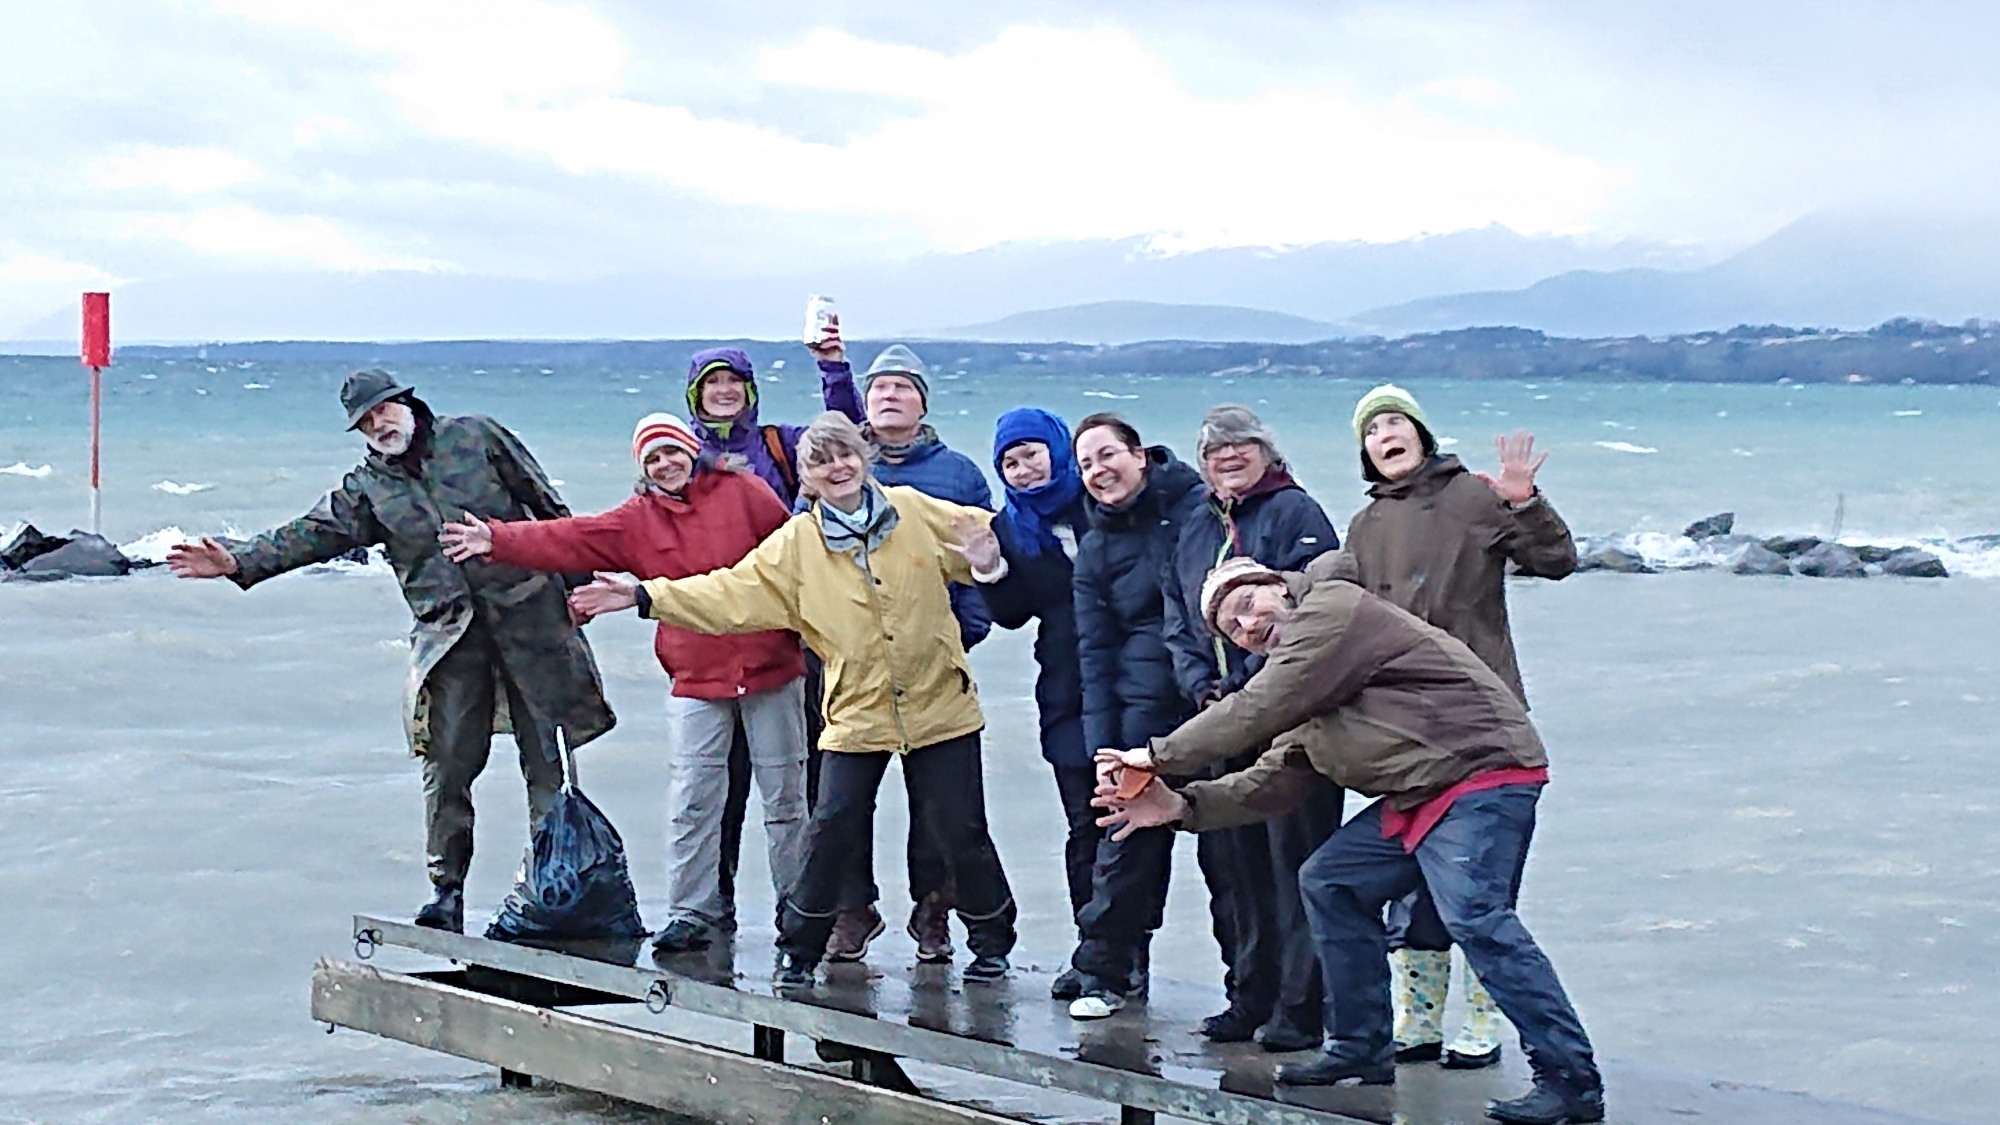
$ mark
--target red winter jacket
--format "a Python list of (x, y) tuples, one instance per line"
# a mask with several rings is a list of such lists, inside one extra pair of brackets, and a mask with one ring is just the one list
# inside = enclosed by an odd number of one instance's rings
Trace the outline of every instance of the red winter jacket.
[[(492, 562), (548, 572), (569, 573), (593, 570), (625, 571), (642, 579), (687, 577), (734, 565), (791, 516), (771, 488), (754, 475), (700, 469), (687, 486), (684, 501), (651, 491), (637, 495), (604, 514), (541, 521), (493, 522)], [(657, 630), (655, 648), (661, 664), (673, 680), (673, 695), (701, 699), (725, 699), (776, 688), (804, 674), (803, 656), (796, 633), (773, 631), (714, 637), (661, 623)]]

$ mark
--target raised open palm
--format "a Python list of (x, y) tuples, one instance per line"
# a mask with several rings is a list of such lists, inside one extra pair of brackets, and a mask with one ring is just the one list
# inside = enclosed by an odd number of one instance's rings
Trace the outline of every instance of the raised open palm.
[(1495, 446), (1499, 454), (1500, 472), (1498, 476), (1480, 472), (1475, 474), (1508, 503), (1518, 505), (1526, 502), (1534, 496), (1536, 489), (1535, 477), (1548, 456), (1546, 452), (1537, 456), (1534, 451), (1534, 436), (1523, 429), (1511, 435), (1500, 435), (1495, 438)]

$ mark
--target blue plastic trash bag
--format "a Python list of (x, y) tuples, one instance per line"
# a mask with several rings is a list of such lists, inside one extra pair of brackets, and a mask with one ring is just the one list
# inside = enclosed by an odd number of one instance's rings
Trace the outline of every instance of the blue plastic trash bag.
[(517, 884), (498, 909), (484, 936), (505, 941), (635, 938), (645, 935), (621, 838), (604, 814), (576, 787), (573, 759), (564, 745), (565, 784), (549, 811), (535, 827)]

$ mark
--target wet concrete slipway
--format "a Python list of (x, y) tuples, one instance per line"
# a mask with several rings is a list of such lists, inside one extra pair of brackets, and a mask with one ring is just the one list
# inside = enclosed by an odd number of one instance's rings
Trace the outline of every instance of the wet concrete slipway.
[[(1512, 591), (1535, 704), (1555, 761), (1523, 903), (1610, 1065), (1613, 1120), (1886, 1121), (1916, 1116), (1986, 1122), (1999, 1102), (2000, 774), (1993, 761), (2000, 583), (1757, 582), (1713, 574), (1591, 575)], [(0, 918), (0, 1121), (403, 1122), (649, 1121), (657, 1114), (572, 1090), (500, 1090), (492, 1069), (349, 1031), (330, 1036), (308, 1018), (308, 981), (316, 957), (349, 954), (352, 913), (405, 917), (423, 898), (418, 771), (401, 749), (397, 713), (408, 613), (382, 571), (293, 575), (249, 593), (147, 573), (124, 580), (0, 586)], [(990, 720), (986, 774), (996, 836), (1024, 910), (1019, 965), (1044, 972), (1059, 966), (1070, 937), (1059, 873), (1060, 821), (1052, 785), (1034, 747), (1028, 637), (998, 634), (974, 655)], [(592, 627), (620, 728), (581, 753), (583, 782), (628, 838), (646, 916), (660, 916), (666, 733), (660, 676), (641, 622), (619, 618)], [(1187, 1024), (1216, 1005), (1218, 969), (1190, 841), (1185, 841), (1155, 972), (1186, 982), (1146, 1018), (1156, 1053), (1178, 1066), (1206, 1056)], [(482, 818), (468, 913), (481, 920), (506, 890), (525, 840), (520, 784), (503, 741), (478, 793)], [(892, 918), (901, 919), (903, 802), (892, 778), (878, 819), (880, 878)], [(1428, 1072), (1404, 1082), (1405, 1108), (1474, 1105), (1493, 1079)], [(885, 995), (903, 988), (913, 947), (896, 924), (871, 954)], [(743, 878), (745, 923), (768, 918), (771, 900), (753, 824)], [(1029, 974), (1013, 984), (1019, 1026), (1067, 1032)], [(964, 1097), (1005, 1098), (946, 1072), (912, 1067), (919, 1080)], [(1890, 1115), (1730, 1089), (1733, 1082), (1882, 1107)], [(740, 953), (745, 988), (767, 983), (768, 962)]]

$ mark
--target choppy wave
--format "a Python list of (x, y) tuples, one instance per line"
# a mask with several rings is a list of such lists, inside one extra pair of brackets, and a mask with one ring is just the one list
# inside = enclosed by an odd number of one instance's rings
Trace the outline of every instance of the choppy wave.
[(47, 464), (32, 467), (23, 462), (17, 462), (9, 466), (0, 466), (0, 475), (12, 475), (38, 479), (50, 476), (53, 471), (52, 466)]
[(172, 495), (181, 496), (189, 495), (213, 489), (215, 485), (206, 483), (179, 483), (169, 479), (160, 481), (150, 486), (154, 490)]
[[(1647, 531), (1589, 538), (1590, 545), (1610, 545), (1636, 556), (1655, 570), (1694, 570), (1725, 566), (1741, 545), (1741, 540), (1695, 540), (1681, 534)], [(1836, 541), (1848, 547), (1876, 546), (1885, 548), (1916, 547), (1938, 556), (1953, 577), (2000, 578), (2000, 535), (1961, 537), (1890, 535), (1844, 535)]]
[(1637, 454), (1653, 454), (1658, 452), (1657, 448), (1642, 446), (1622, 441), (1606, 441), (1601, 440), (1593, 442), (1595, 446), (1614, 451)]

